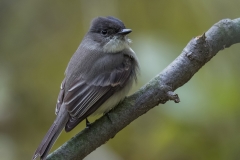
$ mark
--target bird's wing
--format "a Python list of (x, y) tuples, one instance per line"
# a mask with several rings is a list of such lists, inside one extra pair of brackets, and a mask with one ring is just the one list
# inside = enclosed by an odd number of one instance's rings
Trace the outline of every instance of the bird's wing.
[(70, 87), (70, 89), (66, 91), (63, 100), (63, 102), (67, 108), (70, 115), (70, 119), (66, 125), (65, 129), (67, 132), (71, 130), (79, 123), (90, 115), (94, 112), (110, 97), (116, 92), (122, 88), (126, 83), (129, 80), (135, 76), (135, 63), (133, 58), (125, 55), (123, 62), (118, 66), (110, 72), (107, 72), (100, 74), (90, 81), (90, 82), (81, 77), (75, 79), (75, 80)]

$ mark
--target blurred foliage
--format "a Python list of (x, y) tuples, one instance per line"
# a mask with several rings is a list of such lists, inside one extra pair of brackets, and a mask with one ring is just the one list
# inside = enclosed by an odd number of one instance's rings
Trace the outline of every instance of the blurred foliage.
[[(203, 33), (215, 23), (224, 18), (238, 18), (240, 1), (236, 0), (204, 0), (200, 1), (188, 0), (177, 1), (137, 0), (128, 1), (124, 0), (95, 0), (51, 1), (1, 0), (0, 5), (0, 118), (0, 151), (1, 159), (8, 160), (21, 160), (30, 159), (36, 148), (52, 123), (55, 117), (54, 113), (56, 100), (65, 68), (71, 56), (80, 43), (82, 38), (87, 31), (92, 18), (99, 16), (113, 15), (119, 18), (134, 32), (129, 36), (133, 41), (132, 47), (138, 55), (141, 65), (141, 73), (138, 84), (132, 89), (131, 94), (138, 89), (163, 69), (179, 55), (190, 39)], [(205, 66), (185, 85), (176, 91), (181, 99), (181, 103), (177, 104), (170, 102), (155, 108), (132, 123), (106, 144), (112, 154), (117, 155), (118, 159), (131, 160), (147, 159), (156, 160), (235, 160), (240, 159), (240, 133), (240, 109), (239, 105), (240, 89), (239, 82), (240, 78), (239, 45), (236, 45), (222, 51)], [(55, 149), (83, 129), (85, 124), (83, 123), (71, 132), (67, 134), (63, 132), (53, 149)], [(111, 159), (106, 152), (97, 152), (98, 156), (107, 159)], [(94, 151), (91, 155), (97, 154)]]

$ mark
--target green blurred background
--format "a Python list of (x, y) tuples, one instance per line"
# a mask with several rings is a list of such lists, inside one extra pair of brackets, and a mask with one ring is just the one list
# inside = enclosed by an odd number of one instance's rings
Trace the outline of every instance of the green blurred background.
[[(215, 23), (224, 18), (240, 18), (240, 0), (185, 0), (179, 1), (167, 0), (101, 0), (55, 1), (43, 0), (39, 1), (15, 0), (0, 0), (0, 7), (0, 148), (1, 160), (22, 160), (31, 159), (32, 155), (55, 118), (55, 106), (60, 84), (64, 76), (64, 72), (69, 59), (77, 48), (88, 28), (91, 21), (94, 17), (111, 15), (120, 18), (128, 28), (133, 30), (129, 37), (134, 41), (131, 46), (138, 56), (141, 64), (141, 73), (138, 84), (134, 87), (131, 93), (137, 90), (162, 70), (179, 55), (190, 39), (205, 32)], [(222, 51), (208, 63), (186, 84), (177, 90), (181, 100), (179, 104), (168, 102), (153, 109), (129, 125), (106, 144), (102, 146), (88, 156), (86, 160), (100, 159), (107, 160), (228, 160), (240, 160), (240, 104), (239, 100), (240, 94), (240, 53), (240, 45), (235, 45)], [(53, 148), (57, 148), (85, 127), (85, 122), (69, 133), (63, 132)]]

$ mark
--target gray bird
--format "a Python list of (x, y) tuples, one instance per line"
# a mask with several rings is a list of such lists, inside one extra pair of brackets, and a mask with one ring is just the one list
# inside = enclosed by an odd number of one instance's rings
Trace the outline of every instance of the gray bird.
[(139, 69), (138, 61), (136, 55), (129, 45), (130, 41), (127, 36), (131, 31), (131, 29), (126, 29), (122, 21), (113, 17), (97, 17), (92, 22), (89, 30), (83, 39), (80, 45), (71, 59), (65, 72), (65, 77), (62, 83), (58, 98), (55, 112), (57, 116), (54, 122), (43, 139), (33, 156), (33, 160), (40, 156), (41, 160), (45, 160), (51, 148), (65, 126), (66, 133), (70, 131), (82, 121), (94, 113), (106, 113), (121, 101), (126, 95), (130, 89), (133, 83), (137, 78), (137, 73)]

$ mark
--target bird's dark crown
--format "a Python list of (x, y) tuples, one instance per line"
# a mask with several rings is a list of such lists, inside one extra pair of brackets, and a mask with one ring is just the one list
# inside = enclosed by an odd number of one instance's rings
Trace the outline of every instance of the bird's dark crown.
[(106, 17), (98, 17), (94, 19), (93, 20), (91, 24), (90, 31), (91, 32), (100, 33), (104, 30), (112, 30), (113, 32), (113, 34), (118, 32), (122, 30), (123, 29), (125, 29), (125, 26), (122, 21), (114, 17), (110, 16)]

